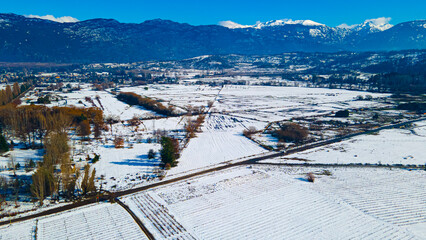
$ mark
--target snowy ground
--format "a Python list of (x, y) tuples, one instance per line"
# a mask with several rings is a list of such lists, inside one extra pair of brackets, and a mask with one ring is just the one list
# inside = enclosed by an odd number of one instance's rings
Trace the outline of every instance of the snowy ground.
[(211, 87), (204, 85), (179, 85), (175, 84), (173, 85), (149, 85), (147, 90), (145, 90), (145, 86), (133, 87), (124, 87), (120, 89), (120, 91), (127, 92), (133, 92), (145, 96), (151, 97), (155, 99), (163, 100), (165, 104), (170, 104), (184, 109), (189, 105), (198, 107), (201, 106), (207, 106), (208, 101), (213, 101), (221, 89), (221, 87)]
[(8, 168), (8, 165), (12, 164), (11, 163), (11, 158), (13, 158), (15, 164), (19, 163), (21, 166), (23, 168), (27, 162), (31, 159), (35, 162), (37, 162), (41, 160), (43, 156), (43, 150), (39, 149), (23, 149), (22, 146), (18, 146), (12, 150), (4, 154), (0, 155), (0, 169), (4, 170)]
[(414, 123), (412, 128), (406, 129), (397, 129), (381, 130), (378, 134), (362, 135), (343, 142), (332, 144), (327, 146), (306, 151), (279, 158), (264, 160), (264, 162), (293, 162), (308, 161), (314, 163), (320, 163), (347, 164), (351, 163), (386, 164), (401, 164), (406, 165), (410, 164), (419, 165), (426, 165), (426, 154), (425, 150), (426, 142), (426, 121)]
[[(426, 209), (425, 205), (426, 195), (424, 188), (426, 178), (424, 171), (350, 168), (328, 168), (331, 172), (331, 176), (321, 175), (324, 169), (316, 168), (258, 167), (243, 167), (231, 169), (160, 188), (144, 193), (126, 197), (124, 201), (147, 222), (153, 211), (159, 220), (164, 219), (164, 229), (154, 223), (147, 226), (162, 239), (168, 239), (185, 234), (201, 239), (357, 239), (425, 239)], [(306, 172), (314, 172), (317, 176), (315, 183), (310, 183), (305, 180)]]
[(96, 205), (92, 205), (88, 207), (83, 207), (78, 209), (55, 215), (22, 222), (0, 227), (0, 239), (20, 239), (24, 240), (29, 239), (117, 239), (147, 239), (143, 232), (128, 213), (120, 206), (116, 204), (103, 203)]
[[(269, 122), (298, 117), (314, 115), (354, 107), (358, 107), (360, 103), (353, 100), (359, 95), (364, 96), (371, 93), (343, 90), (315, 88), (281, 87), (249, 86), (227, 86), (219, 94), (218, 103), (213, 106), (219, 111), (226, 111), (233, 115), (256, 119), (260, 121), (265, 121)], [(379, 106), (380, 104), (376, 102), (368, 102), (368, 106)], [(388, 95), (382, 94), (374, 94), (374, 97), (382, 97)]]
[[(166, 105), (174, 105), (177, 109), (186, 110), (190, 104), (193, 107), (207, 106), (209, 102), (214, 102), (213, 108), (202, 127), (202, 132), (197, 134), (182, 151), (178, 166), (168, 171), (167, 175), (170, 176), (255, 154), (267, 151), (242, 135), (243, 130), (252, 126), (262, 130), (270, 121), (288, 119), (295, 116), (304, 116), (325, 113), (350, 107), (371, 106), (382, 105), (376, 101), (353, 101), (359, 95), (364, 96), (369, 94), (375, 97), (382, 97), (388, 95), (353, 91), (330, 89), (287, 87), (257, 86), (244, 86), (226, 85), (222, 87), (211, 87), (207, 85), (193, 85), (173, 84), (171, 85), (154, 85), (131, 87), (121, 87), (118, 91), (127, 91), (154, 98), (161, 101)], [(154, 138), (153, 131), (158, 130), (174, 131), (174, 135), (181, 135), (187, 116), (150, 120), (144, 120), (137, 130), (123, 123), (113, 124), (111, 132), (105, 132), (101, 139), (88, 142), (78, 140), (78, 136), (72, 136), (73, 157), (79, 167), (83, 167), (87, 156), (93, 157), (95, 153), (101, 156), (100, 161), (94, 165), (98, 178), (98, 184), (102, 183), (104, 188), (111, 190), (119, 190), (146, 183), (150, 179), (158, 175), (160, 161), (158, 154), (155, 159), (149, 160), (147, 154), (150, 149), (157, 151), (161, 148), (158, 143), (147, 141)], [(156, 114), (141, 107), (127, 105), (117, 100), (110, 91), (97, 91), (91, 90), (92, 86), (88, 84), (70, 83), (73, 87), (80, 86), (82, 90), (71, 92), (50, 92), (52, 103), (47, 106), (59, 106), (98, 107), (104, 110), (104, 116), (117, 116), (122, 120), (128, 120), (134, 116), (143, 117), (155, 116)], [(15, 155), (21, 163), (26, 158), (42, 159), (35, 152), (29, 150)], [(113, 144), (114, 137), (123, 137), (125, 141), (125, 147), (121, 149), (114, 149)], [(38, 88), (33, 92), (28, 94), (24, 100), (36, 100), (43, 88)], [(276, 141), (269, 136), (265, 138), (259, 137), (259, 141), (265, 144)], [(0, 165), (6, 165), (6, 158), (0, 158)]]
[[(85, 100), (85, 97), (90, 97), (95, 105), (104, 111), (104, 116), (118, 116), (122, 120), (126, 120), (130, 119), (134, 116), (145, 117), (155, 116), (156, 114), (153, 112), (137, 106), (130, 106), (116, 99), (114, 95), (109, 92), (103, 91), (97, 91), (91, 90), (87, 88), (79, 91), (68, 93), (60, 93), (56, 95), (60, 96), (65, 100), (55, 101), (47, 106), (68, 106), (73, 105), (79, 107), (94, 107), (93, 104)], [(96, 96), (99, 96), (100, 100), (100, 104), (96, 99)]]
[(358, 95), (362, 96), (371, 95), (375, 98), (389, 96), (389, 94), (382, 94), (336, 89), (292, 87), (256, 86), (246, 86), (226, 85), (222, 88), (196, 85), (154, 85), (145, 90), (144, 86), (136, 87), (129, 87), (121, 88), (121, 91), (128, 91), (163, 100), (167, 103), (184, 108), (189, 105), (198, 106), (206, 106), (208, 101), (212, 101), (216, 99), (213, 110), (217, 112), (226, 112), (233, 115), (267, 122), (288, 119), (292, 117), (297, 117), (314, 115), (343, 109), (363, 107), (383, 106), (383, 104), (373, 101), (353, 101)]
[(212, 114), (207, 116), (202, 128), (202, 132), (197, 134), (197, 137), (191, 139), (188, 146), (182, 152), (177, 167), (172, 168), (168, 173), (169, 176), (187, 171), (205, 167), (227, 161), (259, 153), (266, 152), (266, 150), (262, 148), (252, 141), (242, 135), (243, 130), (250, 126), (261, 126), (264, 124), (259, 122), (231, 117), (219, 114)]

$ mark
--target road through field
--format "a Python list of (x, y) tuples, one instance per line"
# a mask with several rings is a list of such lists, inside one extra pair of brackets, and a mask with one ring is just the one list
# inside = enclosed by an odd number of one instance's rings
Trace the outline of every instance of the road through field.
[[(89, 198), (76, 203), (74, 203), (56, 208), (54, 208), (41, 212), (0, 222), (0, 226), (31, 219), (58, 213), (84, 206), (97, 203), (99, 201), (105, 201), (147, 190), (158, 187), (199, 176), (217, 171), (219, 171), (237, 166), (249, 164), (254, 164), (262, 160), (284, 156), (327, 145), (342, 141), (356, 136), (378, 132), (385, 129), (397, 128), (417, 122), (426, 120), (426, 117), (425, 117), (400, 123), (383, 126), (378, 128), (362, 132), (355, 133), (344, 136), (296, 147), (286, 151), (272, 153), (260, 154), (260, 155), (235, 161), (231, 161), (227, 163), (222, 163), (216, 166), (207, 169), (177, 177), (160, 181), (155, 183), (135, 188), (117, 192), (110, 193), (106, 193), (99, 198), (95, 197)], [(373, 166), (363, 165), (357, 167), (381, 167), (379, 166)], [(310, 166), (310, 164), (302, 164), (302, 166)], [(291, 163), (286, 165), (291, 166)], [(382, 167), (388, 167), (387, 165)], [(405, 167), (404, 165), (399, 167)]]

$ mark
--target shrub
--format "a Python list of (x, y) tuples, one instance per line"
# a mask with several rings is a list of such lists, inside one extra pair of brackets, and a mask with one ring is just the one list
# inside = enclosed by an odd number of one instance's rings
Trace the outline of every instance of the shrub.
[(349, 110), (342, 110), (338, 111), (335, 113), (335, 117), (349, 117)]
[(327, 170), (323, 170), (322, 173), (323, 175), (330, 176), (332, 175), (331, 171)]
[(247, 129), (243, 130), (243, 135), (248, 138), (252, 137), (250, 136), (258, 132), (256, 128), (253, 126), (251, 126)]
[(315, 175), (311, 172), (307, 174), (307, 178), (308, 182), (312, 182), (312, 184), (315, 180)]
[(148, 159), (152, 159), (155, 158), (156, 153), (155, 152), (153, 149), (150, 149), (148, 153)]
[(91, 162), (94, 163), (98, 162), (100, 158), (100, 155), (96, 154), (95, 155)]
[(309, 133), (308, 129), (299, 125), (295, 123), (286, 123), (280, 127), (280, 129), (273, 132), (273, 135), (279, 139), (279, 141), (294, 142), (301, 142), (307, 138)]
[(37, 103), (40, 104), (50, 104), (51, 102), (49, 98), (49, 96), (44, 96), (46, 97), (40, 97), (37, 99)]
[(124, 139), (121, 137), (116, 137), (114, 140), (114, 144), (115, 148), (123, 148), (124, 146)]

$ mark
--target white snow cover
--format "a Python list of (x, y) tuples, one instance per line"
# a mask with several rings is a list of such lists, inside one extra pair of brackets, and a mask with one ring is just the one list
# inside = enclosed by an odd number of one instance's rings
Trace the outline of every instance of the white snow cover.
[(217, 24), (219, 25), (230, 29), (243, 28), (249, 28), (253, 26), (251, 25), (245, 25), (239, 24), (235, 22), (231, 21), (227, 20), (229, 21), (221, 21)]
[(294, 154), (281, 158), (265, 160), (264, 162), (292, 162), (296, 159), (303, 161), (309, 161), (313, 163), (327, 163), (347, 164), (351, 163), (388, 164), (406, 164), (426, 165), (426, 154), (425, 150), (426, 142), (426, 121), (414, 124), (413, 129), (392, 129), (380, 131), (378, 135), (362, 135), (346, 141), (315, 149), (299, 153)]
[(167, 174), (170, 175), (205, 167), (216, 164), (250, 155), (258, 154), (267, 151), (242, 135), (243, 130), (251, 126), (256, 126), (259, 130), (263, 125), (263, 123), (236, 118), (218, 114), (213, 114), (207, 116), (202, 128), (202, 132), (197, 134), (198, 136), (190, 140), (188, 146), (182, 151), (181, 156), (178, 160), (179, 162), (177, 166), (171, 169)]
[(392, 19), (389, 17), (379, 17), (381, 18), (372, 19), (368, 19), (366, 20), (361, 24), (347, 25), (349, 24), (344, 23), (336, 27), (339, 28), (348, 29), (359, 30), (365, 28), (370, 28), (371, 31), (384, 31), (392, 27), (393, 27), (393, 25), (389, 23)]
[[(234, 168), (178, 183), (125, 198), (124, 201), (143, 219), (148, 219), (153, 211), (157, 213), (158, 219), (168, 219), (165, 229), (157, 228), (157, 234), (165, 234), (173, 225), (182, 230), (175, 234), (188, 233), (200, 239), (406, 239), (422, 239), (426, 237), (425, 224), (425, 217), (424, 197), (425, 171), (351, 168), (328, 168), (332, 176), (320, 175), (324, 168), (298, 168), (259, 166)], [(314, 172), (317, 177), (314, 184), (305, 180), (307, 172)], [(152, 224), (151, 229), (155, 228)]]
[(220, 25), (231, 29), (240, 28), (253, 28), (260, 29), (264, 27), (291, 25), (298, 24), (306, 26), (325, 26), (324, 24), (318, 23), (311, 20), (297, 20), (287, 19), (284, 19), (280, 20), (273, 20), (266, 22), (262, 22), (258, 21), (256, 24), (252, 25), (243, 25), (230, 21), (222, 21), (218, 23)]
[[(259, 21), (252, 25), (244, 25), (231, 21), (221, 21), (217, 24), (231, 29), (244, 28), (251, 28), (260, 29), (264, 27), (280, 26), (287, 25), (291, 25), (298, 24), (306, 26), (325, 26), (327, 25), (310, 20), (301, 20), (284, 19), (280, 20), (273, 20), (265, 22), (261, 22)], [(345, 23), (337, 26), (336, 28), (354, 30), (369, 29), (369, 31), (375, 32), (380, 31), (384, 31), (394, 26), (389, 23), (392, 19), (389, 17), (379, 17), (381, 18), (369, 19), (365, 20), (363, 23), (359, 24), (349, 25)]]
[(27, 18), (36, 18), (53, 21), (61, 23), (69, 23), (78, 22), (79, 20), (73, 17), (69, 16), (56, 17), (52, 15), (45, 15), (43, 16), (35, 15), (29, 14), (31, 15), (26, 15)]
[[(97, 205), (93, 205), (72, 210), (62, 213), (23, 222), (0, 227), (0, 239), (41, 239), (75, 239), (77, 240), (86, 239), (148, 239), (143, 232), (128, 213), (122, 207), (117, 204), (101, 203)], [(37, 234), (35, 231), (37, 228)]]

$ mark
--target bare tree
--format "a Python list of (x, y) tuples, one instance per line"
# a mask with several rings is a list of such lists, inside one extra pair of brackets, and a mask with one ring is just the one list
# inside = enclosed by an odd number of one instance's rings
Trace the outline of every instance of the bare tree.
[(46, 181), (45, 171), (44, 167), (40, 167), (32, 176), (33, 183), (32, 183), (31, 187), (31, 191), (36, 197), (39, 201), (40, 206), (44, 205), (43, 204), (43, 201), (45, 197), (45, 184), (46, 186), (45, 179)]

